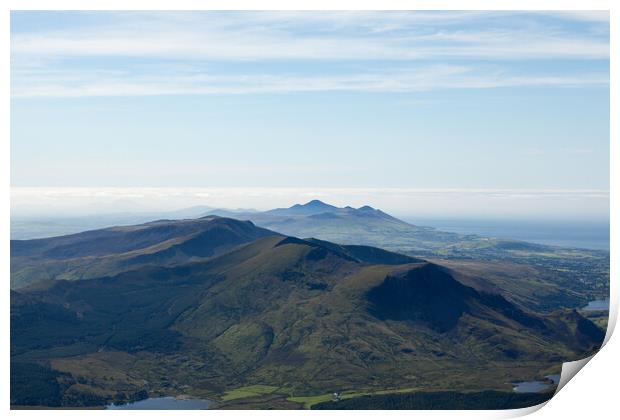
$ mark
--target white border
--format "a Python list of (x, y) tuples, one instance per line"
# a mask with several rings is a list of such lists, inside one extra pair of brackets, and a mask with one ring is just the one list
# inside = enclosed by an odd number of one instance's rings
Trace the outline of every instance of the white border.
[[(68, 0), (4, 0), (2, 4), (1, 24), (2, 32), (1, 39), (3, 63), (1, 73), (3, 95), (0, 125), (3, 134), (0, 146), (0, 166), (2, 195), (4, 199), (0, 207), (4, 240), (0, 241), (1, 259), (7, 289), (2, 295), (3, 309), (3, 336), (1, 352), (3, 380), (0, 389), (5, 411), (9, 411), (9, 314), (10, 300), (8, 290), (9, 271), (10, 191), (10, 94), (9, 71), (10, 49), (9, 45), (10, 10), (137, 10), (141, 9), (162, 10), (198, 10), (202, 9), (225, 10), (241, 9), (252, 10), (264, 9), (271, 10), (454, 10), (611, 10), (611, 116), (618, 116), (618, 44), (617, 15), (620, 5), (618, 1), (591, 0), (587, 1), (569, 0), (560, 1), (546, 0), (422, 0), (403, 1), (389, 0), (378, 1), (352, 0), (277, 1), (273, 0), (249, 1), (151, 0), (147, 2), (115, 0), (92, 0), (88, 1)], [(618, 261), (618, 235), (620, 228), (614, 217), (611, 217), (611, 262), (612, 298), (610, 316), (610, 329), (606, 337), (606, 346), (583, 370), (578, 381), (573, 381), (550, 401), (544, 409), (536, 412), (536, 418), (609, 418), (611, 413), (617, 412), (615, 381), (620, 373), (617, 357), (620, 352), (618, 339), (608, 340), (616, 322), (618, 307), (618, 289), (615, 269)], [(531, 409), (500, 411), (440, 411), (390, 411), (388, 415), (393, 418), (453, 418), (463, 419), (508, 418), (527, 414), (541, 407)], [(295, 412), (271, 412), (263, 411), (241, 412), (219, 411), (201, 412), (182, 412), (186, 418), (208, 417), (226, 419), (252, 416), (256, 419), (300, 418), (334, 416), (334, 412), (299, 411)], [(619, 156), (617, 123), (611, 117), (611, 140), (610, 151), (611, 187), (610, 192), (611, 214), (620, 214), (617, 192), (619, 172), (616, 164)], [(60, 418), (75, 418), (109, 416), (111, 412), (61, 411), (10, 411), (9, 416), (23, 418), (45, 416)], [(116, 415), (122, 418), (147, 416), (158, 419), (168, 419), (170, 412), (138, 412), (116, 411)], [(370, 419), (380, 412), (350, 411), (337, 413), (338, 418), (349, 417)]]

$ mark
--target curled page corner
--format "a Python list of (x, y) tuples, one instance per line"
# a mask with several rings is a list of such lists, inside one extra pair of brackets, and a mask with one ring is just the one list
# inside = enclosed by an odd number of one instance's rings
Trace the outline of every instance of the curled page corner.
[[(563, 363), (559, 381), (553, 396), (554, 396), (579, 372), (596, 354), (596, 353), (584, 359)], [(503, 413), (499, 414), (499, 418), (513, 418), (525, 416), (533, 413), (543, 408), (553, 397), (552, 398), (537, 405), (517, 409), (503, 410)], [(609, 334), (610, 328), (608, 328), (606, 339)]]
[(511, 410), (507, 410), (502, 418), (510, 418), (526, 416), (535, 412), (541, 409), (580, 371), (596, 354), (596, 353), (584, 359), (563, 363), (559, 381), (553, 396), (552, 398), (544, 402), (534, 406)]
[(596, 354), (576, 361), (566, 362), (562, 364), (562, 369), (559, 382), (555, 392), (554, 396), (580, 371)]

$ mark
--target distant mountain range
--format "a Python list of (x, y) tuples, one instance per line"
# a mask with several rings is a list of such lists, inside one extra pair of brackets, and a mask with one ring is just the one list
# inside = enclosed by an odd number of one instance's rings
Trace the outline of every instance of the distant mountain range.
[(252, 221), (257, 225), (285, 234), (300, 237), (314, 237), (333, 242), (348, 244), (365, 244), (384, 248), (400, 252), (431, 256), (440, 253), (450, 256), (467, 256), (467, 252), (480, 252), (509, 253), (513, 251), (554, 252), (555, 247), (513, 240), (489, 238), (471, 234), (465, 235), (441, 231), (431, 227), (414, 225), (367, 205), (357, 208), (349, 207), (337, 207), (318, 200), (313, 200), (305, 204), (296, 204), (288, 208), (279, 208), (262, 212), (231, 211), (219, 209), (206, 211), (203, 215), (214, 215)]
[(451, 233), (438, 231), (432, 228), (413, 225), (396, 218), (380, 210), (367, 205), (357, 208), (348, 206), (340, 208), (315, 199), (305, 204), (296, 204), (288, 208), (279, 208), (263, 212), (233, 213), (221, 210), (213, 210), (205, 213), (251, 221), (260, 226), (289, 235), (300, 237), (314, 237), (338, 243), (370, 245), (400, 251), (409, 251), (414, 250), (424, 252), (457, 243), (467, 238), (474, 238)]
[[(291, 396), (310, 396), (338, 390), (376, 391), (386, 389), (510, 390), (512, 380), (536, 378), (557, 370), (562, 361), (579, 359), (597, 350), (605, 333), (575, 310), (557, 308), (553, 313), (540, 313), (518, 303), (531, 298), (531, 283), (542, 295), (555, 287), (543, 281), (514, 278), (510, 286), (496, 275), (489, 277), (363, 244), (352, 245), (282, 234), (247, 221), (207, 215), (199, 219), (161, 220), (139, 225), (109, 228), (54, 238), (11, 242), (11, 400), (13, 405), (98, 405), (150, 395), (204, 395), (219, 399), (226, 391), (249, 385), (274, 386)], [(316, 201), (256, 215), (294, 226), (310, 226), (311, 221), (344, 220), (350, 228), (368, 222), (372, 228), (410, 226), (374, 208), (337, 208)]]

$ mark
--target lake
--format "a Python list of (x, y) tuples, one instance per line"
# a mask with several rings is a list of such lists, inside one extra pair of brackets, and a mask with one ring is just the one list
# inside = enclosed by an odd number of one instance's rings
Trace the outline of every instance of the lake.
[(610, 301), (609, 299), (605, 299), (603, 300), (594, 300), (589, 302), (587, 306), (586, 306), (581, 310), (588, 311), (608, 311), (610, 307)]
[(105, 409), (116, 410), (199, 410), (208, 409), (213, 403), (212, 401), (204, 399), (178, 399), (174, 397), (158, 397), (156, 398), (150, 398), (122, 405), (117, 405), (111, 404), (106, 406)]
[(534, 393), (544, 391), (558, 384), (560, 379), (561, 374), (554, 374), (552, 375), (546, 375), (546, 380), (542, 381), (527, 381), (514, 383), (513, 391), (517, 393)]

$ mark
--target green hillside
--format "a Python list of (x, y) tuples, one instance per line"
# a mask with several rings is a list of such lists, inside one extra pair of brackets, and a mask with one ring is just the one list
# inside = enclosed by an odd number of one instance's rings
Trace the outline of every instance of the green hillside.
[(116, 227), (57, 237), (29, 240), (11, 240), (11, 288), (15, 289), (48, 280), (73, 280), (109, 276), (140, 267), (151, 265), (164, 266), (203, 260), (219, 255), (239, 245), (247, 243), (264, 236), (274, 235), (274, 232), (256, 226), (250, 222), (209, 216), (198, 219), (174, 220), (162, 220), (139, 225)]
[[(275, 235), (264, 237), (208, 260), (166, 267), (146, 266), (116, 275), (78, 281), (57, 281), (44, 287), (11, 293), (11, 362), (17, 366), (11, 380), (26, 385), (30, 374), (46, 380), (49, 399), (66, 406), (129, 400), (138, 395), (192, 395), (223, 399), (229, 391), (253, 385), (276, 387), (289, 398), (311, 397), (336, 391), (373, 392), (389, 389), (458, 390), (511, 390), (511, 381), (534, 378), (558, 369), (560, 362), (584, 357), (600, 345), (604, 332), (574, 311), (560, 311), (546, 315), (530, 312), (496, 294), (457, 281), (454, 270), (420, 260), (394, 265), (394, 254), (385, 254), (386, 264), (377, 263), (382, 253), (370, 252), (373, 262), (365, 262), (336, 245)], [(21, 394), (12, 394), (12, 404), (29, 404), (28, 395), (36, 390), (21, 386)], [(44, 367), (45, 372), (27, 367), (33, 364)], [(40, 378), (32, 384), (43, 389)]]

